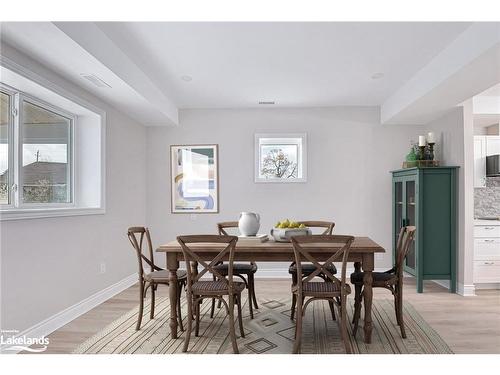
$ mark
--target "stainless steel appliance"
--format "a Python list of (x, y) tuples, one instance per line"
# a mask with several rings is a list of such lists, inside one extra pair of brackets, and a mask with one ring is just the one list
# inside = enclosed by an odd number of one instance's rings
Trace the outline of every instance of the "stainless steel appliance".
[(486, 176), (489, 177), (500, 176), (500, 155), (491, 155), (486, 157)]

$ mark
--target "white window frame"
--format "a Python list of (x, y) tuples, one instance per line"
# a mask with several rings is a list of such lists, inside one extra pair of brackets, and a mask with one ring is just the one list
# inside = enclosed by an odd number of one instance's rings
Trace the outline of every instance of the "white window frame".
[[(254, 178), (256, 183), (302, 183), (307, 182), (307, 133), (257, 133), (255, 136), (255, 152), (254, 156), (255, 160), (254, 171)], [(297, 163), (301, 171), (301, 177), (293, 178), (269, 178), (261, 177), (260, 172), (261, 150), (261, 144), (284, 144), (297, 145), (298, 147)], [(261, 139), (267, 139), (263, 143)], [(300, 138), (300, 142), (295, 141)]]
[[(10, 195), (10, 203), (0, 205), (0, 210), (10, 210), (14, 211), (21, 210), (34, 209), (38, 210), (43, 209), (72, 208), (76, 206), (75, 191), (75, 180), (74, 176), (75, 162), (75, 147), (74, 130), (77, 119), (77, 116), (53, 105), (7, 85), (1, 84), (2, 91), (12, 93), (13, 105), (11, 103), (11, 122), (9, 128), (9, 173)], [(23, 176), (22, 172), (23, 154), (22, 144), (24, 137), (24, 126), (22, 106), (25, 101), (29, 103), (68, 119), (70, 122), (68, 145), (68, 157), (67, 180), (69, 183), (68, 191), (70, 198), (70, 202), (58, 203), (23, 203)]]
[(9, 182), (8, 191), (8, 203), (4, 204), (0, 204), (0, 208), (10, 209), (15, 207), (14, 202), (14, 196), (13, 192), (15, 183), (14, 176), (14, 159), (13, 157), (15, 152), (14, 141), (14, 124), (15, 102), (15, 92), (8, 86), (0, 83), (0, 91), (5, 94), (9, 95), (9, 119), (7, 132), (8, 140), (8, 150), (9, 148), (8, 157), (8, 184)]
[[(21, 143), (24, 138), (24, 122), (22, 116), (22, 106), (24, 102), (27, 102), (65, 118), (70, 121), (69, 130), (68, 149), (67, 156), (68, 158), (67, 163), (69, 167), (67, 170), (67, 180), (70, 186), (66, 188), (71, 201), (63, 203), (23, 203), (23, 189), (18, 188), (18, 196), (19, 202), (18, 206), (21, 208), (50, 208), (75, 207), (75, 194), (74, 190), (75, 185), (74, 176), (75, 161), (74, 154), (75, 142), (74, 135), (75, 133), (74, 128), (77, 120), (77, 116), (32, 96), (21, 93), (18, 96), (17, 108), (18, 118), (18, 142), (16, 142), (18, 147), (18, 171), (22, 169), (22, 163), (23, 151), (21, 147)], [(18, 187), (24, 186), (23, 173), (18, 173)]]
[[(52, 96), (58, 108), (77, 108), (74, 112), (78, 114), (78, 123), (74, 130), (73, 151), (74, 155), (73, 182), (74, 193), (73, 200), (76, 206), (60, 207), (23, 208), (0, 205), (0, 222), (4, 221), (64, 217), (87, 215), (101, 215), (106, 214), (106, 150), (107, 114), (104, 109), (61, 86), (49, 78), (52, 74), (42, 75), (34, 71), (39, 67), (34, 64), (21, 65), (10, 57), (0, 51), (0, 71), (7, 70), (2, 77), (4, 84), (16, 87), (18, 80), (23, 88), (22, 91), (36, 97), (43, 98), (52, 103)], [(88, 148), (92, 149), (94, 153), (90, 161), (82, 154), (83, 150)], [(98, 179), (88, 180), (94, 176)], [(89, 176), (89, 165), (92, 171)], [(45, 74), (42, 68), (41, 74)], [(86, 179), (81, 177), (87, 175)], [(79, 136), (84, 133), (84, 137)], [(93, 135), (89, 138), (89, 134)]]

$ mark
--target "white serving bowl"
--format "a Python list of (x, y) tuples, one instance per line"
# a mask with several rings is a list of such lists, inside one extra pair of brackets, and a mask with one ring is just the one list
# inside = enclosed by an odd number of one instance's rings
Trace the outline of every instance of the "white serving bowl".
[(278, 242), (289, 242), (291, 241), (291, 237), (296, 236), (309, 235), (313, 234), (309, 228), (272, 228), (270, 233), (274, 240)]

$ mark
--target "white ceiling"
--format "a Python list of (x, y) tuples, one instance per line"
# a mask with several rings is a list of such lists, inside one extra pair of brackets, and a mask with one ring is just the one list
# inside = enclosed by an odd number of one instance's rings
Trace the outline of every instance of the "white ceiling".
[[(498, 84), (491, 87), (477, 95), (483, 97), (483, 96), (488, 97), (500, 97), (500, 84)], [(499, 69), (500, 71), (500, 66)]]
[[(103, 99), (137, 119), (147, 119), (147, 123), (164, 123), (165, 119), (160, 110), (147, 101), (143, 95), (135, 90), (128, 84), (127, 80), (120, 77), (113, 71), (52, 23), (48, 22), (17, 22), (15, 23), (2, 23), (0, 31), (1, 41), (5, 42), (56, 72), (70, 81)], [(98, 88), (82, 77), (82, 74), (93, 74), (101, 78), (112, 87), (111, 89), (103, 88)]]
[[(19, 50), (146, 124), (176, 123), (177, 118), (164, 108), (234, 108), (257, 107), (259, 101), (276, 101), (275, 107), (291, 107), (357, 105), (379, 106), (469, 28), (470, 23), (439, 22), (435, 23), (162, 23), (129, 22), (96, 23), (1, 23), (1, 40)], [(81, 73), (93, 73), (113, 87), (97, 88), (81, 77)], [(381, 79), (371, 79), (375, 73), (384, 73)], [(188, 75), (193, 78), (188, 83), (180, 77)]]
[[(379, 105), (392, 93), (463, 31), (469, 25), (465, 23), (98, 23), (102, 30), (111, 35), (115, 41), (122, 41), (130, 53), (138, 57), (148, 73), (157, 80), (159, 87), (166, 91), (180, 108), (244, 107), (257, 106), (260, 100), (275, 100), (277, 105), (292, 106)], [(379, 71), (385, 74), (382, 79), (374, 80), (370, 77)], [(180, 78), (184, 75), (192, 76), (192, 81), (186, 83)]]

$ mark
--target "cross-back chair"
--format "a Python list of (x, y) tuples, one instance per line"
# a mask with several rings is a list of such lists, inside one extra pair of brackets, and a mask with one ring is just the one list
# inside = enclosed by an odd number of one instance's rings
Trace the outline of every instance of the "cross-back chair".
[[(373, 279), (372, 284), (372, 288), (384, 288), (390, 290), (394, 298), (394, 302), (396, 321), (400, 328), (402, 338), (406, 338), (406, 334), (404, 326), (403, 315), (403, 265), (409, 249), (414, 239), (416, 228), (415, 226), (407, 226), (400, 229), (396, 246), (396, 261), (394, 267), (387, 271), (383, 272), (372, 272)], [(355, 287), (355, 308), (353, 320), (354, 327), (353, 330), (353, 335), (356, 335), (359, 321), (364, 290), (363, 285), (364, 272), (360, 271), (359, 264), (355, 264), (355, 272), (351, 274), (351, 282)]]
[[(241, 294), (245, 287), (244, 282), (234, 282), (233, 275), (235, 246), (239, 237), (224, 235), (188, 235), (186, 236), (178, 236), (177, 240), (181, 246), (187, 270), (187, 286), (188, 316), (192, 317), (195, 313), (195, 336), (199, 335), (200, 315), (200, 305), (203, 299), (217, 299), (223, 303), (229, 316), (229, 328), (231, 341), (234, 353), (239, 353), (236, 338), (234, 316), (234, 306), (237, 305), (238, 313), (238, 319), (241, 337), (245, 337), (243, 326), (241, 308)], [(207, 261), (196, 250), (196, 243), (206, 243), (217, 244), (223, 247), (221, 251), (214, 255), (212, 259)], [(183, 348), (183, 353), (188, 350), (192, 326), (192, 319), (188, 319), (186, 335)], [(221, 273), (216, 267), (220, 261), (228, 259), (228, 274)], [(202, 278), (211, 274), (216, 280)], [(228, 296), (228, 303), (223, 299)], [(198, 273), (198, 267), (201, 269)]]
[[(340, 320), (340, 328), (341, 336), (348, 354), (352, 352), (347, 330), (347, 313), (346, 309), (347, 295), (351, 292), (349, 284), (346, 283), (346, 270), (348, 257), (351, 245), (354, 240), (353, 236), (333, 235), (312, 235), (308, 236), (295, 236), (291, 239), (293, 246), (295, 261), (298, 275), (303, 275), (302, 268), (304, 262), (310, 262), (315, 268), (308, 276), (297, 277), (297, 281), (292, 287), (292, 292), (296, 297), (297, 305), (296, 310), (296, 321), (295, 342), (293, 352), (300, 353), (302, 330), (302, 322), (308, 305), (315, 300), (326, 300), (331, 303), (336, 305), (339, 310)], [(316, 244), (320, 243), (325, 244), (326, 251), (331, 247), (331, 251), (326, 253), (328, 257), (326, 261), (320, 261), (312, 254), (308, 248), (308, 244)], [(330, 272), (330, 268), (333, 262), (342, 262), (341, 275), (340, 279)], [(318, 274), (323, 274), (330, 282), (323, 282), (313, 281)]]
[[(151, 292), (151, 300), (150, 319), (154, 319), (155, 305), (155, 294), (158, 284), (169, 285), (169, 271), (162, 269), (154, 264), (153, 248), (149, 228), (137, 226), (128, 228), (127, 235), (129, 240), (136, 252), (138, 263), (138, 268), (140, 295), (139, 312), (136, 330), (139, 330), (141, 325), (144, 307), (144, 300), (146, 296), (147, 289), (150, 288)], [(177, 273), (178, 282), (177, 311), (180, 329), (183, 330), (180, 299), (181, 299), (181, 291), (186, 284), (187, 278), (185, 271), (179, 270)], [(150, 267), (150, 272), (144, 271), (144, 262)]]
[[(302, 224), (311, 229), (323, 229), (321, 235), (331, 235), (335, 224), (334, 222), (322, 221), (300, 221), (297, 223)], [(302, 276), (307, 276), (314, 272), (315, 268), (313, 264), (307, 263), (302, 263)], [(296, 263), (292, 262), (288, 270), (292, 277), (292, 282), (294, 285), (297, 281), (297, 270)], [(292, 303), (290, 317), (292, 321), (294, 319), (296, 303), (296, 295), (292, 293)], [(334, 264), (332, 264), (329, 269), (329, 273), (335, 274), (338, 272)], [(333, 320), (335, 320), (335, 313), (333, 303), (330, 303), (330, 308)], [(324, 275), (323, 273), (319, 273), (317, 276), (323, 279), (325, 282), (329, 282), (329, 278)]]
[[(248, 303), (250, 315), (250, 318), (253, 319), (253, 308), (259, 309), (255, 293), (255, 287), (254, 276), (258, 269), (257, 264), (253, 261), (249, 263), (233, 263), (233, 274), (241, 279), (244, 283), (248, 291)], [(229, 228), (238, 228), (238, 221), (230, 221), (228, 222), (221, 222), (217, 224), (218, 231), (219, 235), (231, 235), (225, 230)], [(228, 264), (221, 262), (215, 268), (223, 275), (228, 275)], [(213, 318), (215, 307), (215, 298), (212, 302), (210, 317)], [(221, 308), (221, 301), (219, 301), (218, 308)]]

